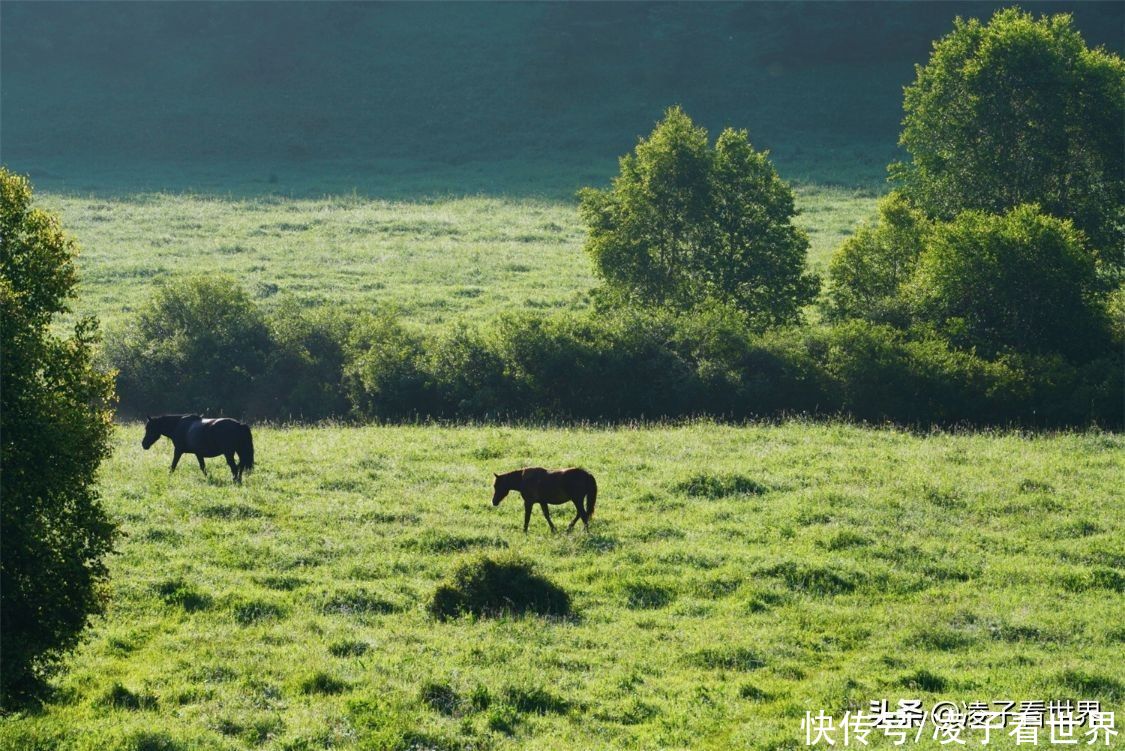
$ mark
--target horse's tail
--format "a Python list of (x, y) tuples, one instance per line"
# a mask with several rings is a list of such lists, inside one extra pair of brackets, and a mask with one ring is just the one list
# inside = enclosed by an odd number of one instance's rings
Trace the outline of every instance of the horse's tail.
[(254, 464), (254, 449), (252, 435), (249, 426), (243, 425), (244, 435), (244, 440), (239, 450), (240, 458), (240, 468), (244, 471), (252, 471)]
[(586, 510), (587, 520), (591, 518), (594, 513), (597, 494), (597, 484), (593, 475), (589, 475), (589, 486), (587, 494), (587, 505)]

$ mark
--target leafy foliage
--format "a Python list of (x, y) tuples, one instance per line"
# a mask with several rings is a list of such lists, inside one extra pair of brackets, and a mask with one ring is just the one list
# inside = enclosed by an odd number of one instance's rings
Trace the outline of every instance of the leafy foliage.
[(620, 161), (620, 173), (609, 190), (584, 189), (580, 194), (580, 213), (590, 232), (586, 249), (611, 293), (627, 302), (685, 310), (716, 302), (735, 307), (760, 327), (796, 320), (801, 307), (815, 296), (819, 282), (803, 268), (809, 239), (791, 223), (796, 211), (790, 187), (780, 179), (764, 153), (752, 150), (746, 131), (724, 130), (711, 148), (706, 130), (696, 126), (683, 110), (673, 106), (650, 135)]
[(973, 211), (963, 212), (954, 221), (937, 226), (931, 243), (922, 254), (907, 293), (918, 321), (931, 325), (956, 346), (994, 355), (1007, 349), (1029, 353), (1060, 353), (1079, 361), (1104, 350), (1108, 342), (1104, 300), (1100, 293), (1094, 256), (1084, 246), (1083, 241), (1070, 222), (1042, 215), (1035, 206), (1026, 205), (999, 216)]
[[(1121, 357), (1101, 346), (1093, 328), (1081, 362), (1040, 347), (1021, 352), (1015, 339), (996, 350), (968, 337), (988, 335), (954, 320), (973, 321), (977, 307), (983, 316), (1001, 316), (1001, 308), (984, 310), (979, 300), (999, 301), (1007, 313), (1042, 339), (1060, 312), (1047, 302), (1070, 305), (1062, 290), (1074, 276), (1063, 261), (1057, 272), (1045, 255), (1028, 262), (1029, 243), (1046, 248), (1046, 238), (1073, 238), (1067, 224), (1032, 212), (1003, 219), (993, 233), (958, 235), (958, 263), (984, 264), (972, 243), (1024, 244), (1022, 251), (999, 251), (995, 263), (1016, 263), (1008, 272), (966, 271), (969, 287), (922, 281), (922, 261), (937, 250), (923, 250), (909, 280), (883, 306), (910, 320), (910, 329), (848, 318), (820, 327), (784, 327), (756, 333), (739, 313), (724, 307), (687, 313), (620, 308), (585, 313), (504, 315), (485, 328), (460, 327), (447, 334), (421, 334), (387, 310), (355, 320), (340, 316), (312, 317), (298, 310), (264, 319), (270, 327), (265, 371), (238, 398), (260, 416), (280, 419), (349, 416), (364, 419), (397, 420), (421, 417), (489, 419), (623, 420), (705, 414), (736, 418), (802, 414), (846, 414), (856, 418), (912, 424), (1005, 423), (1064, 425), (1121, 422), (1121, 403), (1112, 395), (1121, 382)], [(132, 362), (147, 362), (148, 350), (114, 350), (114, 363), (125, 369)], [(205, 514), (234, 519), (255, 512), (251, 507), (226, 505), (206, 509)], [(132, 382), (122, 382), (126, 407), (134, 412), (147, 409)], [(1081, 299), (1092, 323), (1104, 322), (1096, 289)], [(475, 545), (474, 540), (428, 540), (433, 545)], [(1090, 256), (1074, 251), (1088, 279)], [(1018, 290), (1033, 291), (1046, 284), (1046, 292), (1024, 300)], [(1042, 225), (1043, 235), (1025, 234)], [(992, 289), (1006, 283), (1013, 292)]]
[(51, 214), (31, 207), (32, 190), (27, 180), (0, 167), (0, 360), (3, 364), (0, 388), (0, 463), (3, 467), (0, 512), (4, 537), (0, 555), (0, 591), (2, 598), (0, 700), (6, 706), (34, 687), (35, 679), (66, 650), (73, 647), (91, 615), (102, 612), (107, 572), (103, 558), (112, 548), (116, 529), (105, 514), (93, 483), (99, 464), (110, 454), (113, 378), (94, 365), (98, 328), (94, 318), (81, 319), (67, 338), (52, 332), (53, 317), (67, 311), (76, 286), (74, 259), (78, 249)]
[(904, 91), (905, 120), (900, 142), (912, 156), (909, 162), (894, 166), (894, 177), (910, 200), (932, 217), (949, 220), (965, 209), (1002, 213), (1025, 203), (1038, 203), (1047, 214), (1072, 219), (1108, 263), (1120, 266), (1125, 214), (1125, 104), (1125, 61), (1102, 49), (1089, 50), (1067, 14), (1035, 19), (1031, 14), (1012, 8), (998, 11), (988, 23), (957, 20), (952, 32), (936, 43), (928, 65), (918, 67), (916, 81)]
[(418, 412), (420, 405), (426, 401), (424, 376), (420, 367), (421, 345), (417, 337), (407, 330), (392, 312), (385, 310), (366, 317), (354, 327), (348, 343), (349, 357), (344, 376), (349, 397), (358, 412), (364, 416), (399, 417)]
[(180, 412), (218, 413), (237, 416), (251, 412), (255, 384), (265, 374), (271, 348), (270, 333), (264, 316), (240, 285), (230, 277), (199, 277), (161, 287), (139, 311), (123, 338), (112, 342), (114, 364), (120, 369), (119, 388), (129, 404), (151, 413)]
[(110, 338), (109, 359), (119, 372), (118, 384), (123, 412), (130, 414), (193, 412), (260, 418), (313, 420), (346, 413), (348, 406), (344, 384), (344, 369), (349, 350), (347, 344), (353, 322), (331, 311), (307, 312), (288, 299), (268, 316), (234, 278), (195, 276), (160, 288), (143, 306), (129, 327)]
[(831, 283), (828, 310), (830, 317), (837, 319), (860, 317), (876, 322), (903, 326), (909, 321), (909, 315), (900, 293), (902, 286), (909, 280), (932, 229), (932, 224), (898, 192), (893, 192), (879, 201), (876, 225), (860, 227), (856, 233), (845, 241), (831, 259), (828, 270)]
[(267, 320), (271, 342), (265, 377), (256, 392), (256, 411), (261, 414), (288, 419), (299, 417), (314, 419), (345, 413), (348, 407), (342, 381), (344, 365), (347, 360), (347, 339), (350, 328), (349, 321), (332, 310), (306, 311), (290, 299), (286, 301)]

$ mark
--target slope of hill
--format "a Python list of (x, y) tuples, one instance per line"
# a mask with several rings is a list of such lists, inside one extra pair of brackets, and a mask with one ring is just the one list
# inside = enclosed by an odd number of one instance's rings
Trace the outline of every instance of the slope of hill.
[[(713, 130), (729, 125), (749, 129), (756, 146), (770, 148), (787, 178), (838, 184), (879, 183), (895, 150), (902, 87), (956, 14), (987, 16), (997, 3), (764, 3), (760, 4), (576, 3), (418, 4), (374, 3), (7, 3), (2, 10), (2, 159), (15, 170), (30, 171), (41, 189), (86, 192), (195, 189), (209, 192), (313, 194), (346, 191), (405, 196), (444, 191), (570, 195), (577, 185), (611, 174), (616, 161), (670, 104), (678, 103)], [(1072, 10), (1092, 42), (1119, 43), (1124, 6), (1115, 3), (1035, 4), (1036, 11)]]

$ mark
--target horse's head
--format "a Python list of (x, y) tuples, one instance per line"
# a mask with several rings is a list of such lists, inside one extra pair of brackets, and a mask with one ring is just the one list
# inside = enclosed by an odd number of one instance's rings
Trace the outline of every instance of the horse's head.
[(150, 417), (146, 417), (145, 431), (145, 435), (142, 441), (142, 445), (143, 449), (147, 450), (162, 436), (157, 421)]
[(492, 501), (493, 507), (498, 506), (513, 488), (512, 479), (511, 474), (501, 475), (494, 473), (494, 495)]

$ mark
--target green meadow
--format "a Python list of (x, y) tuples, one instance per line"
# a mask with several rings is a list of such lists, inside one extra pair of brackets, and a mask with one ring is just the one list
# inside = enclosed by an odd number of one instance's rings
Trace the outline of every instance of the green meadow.
[[(590, 262), (581, 249), (585, 236), (573, 202), (546, 198), (440, 197), (424, 200), (381, 200), (357, 196), (298, 199), (279, 197), (225, 199), (196, 195), (149, 194), (114, 198), (47, 194), (40, 204), (59, 214), (64, 226), (80, 240), (81, 292), (75, 311), (97, 314), (108, 330), (127, 323), (130, 313), (146, 301), (155, 285), (198, 274), (227, 274), (239, 280), (250, 294), (267, 304), (290, 297), (307, 306), (336, 305), (362, 312), (389, 305), (407, 321), (426, 327), (487, 320), (502, 310), (523, 309), (579, 308), (588, 304), (587, 293), (595, 283)], [(869, 188), (839, 188), (811, 185), (798, 188), (800, 224), (810, 236), (810, 265), (822, 270), (835, 247), (873, 213), (877, 193)]]
[[(842, 716), (877, 701), (1098, 700), (1125, 723), (1125, 435), (1102, 432), (932, 431), (796, 419), (775, 423), (254, 425), (257, 468), (237, 487), (219, 458), (205, 478), (189, 455), (171, 475), (169, 441), (143, 452), (140, 423), (118, 424), (113, 454), (100, 468), (101, 502), (122, 531), (109, 564), (107, 608), (51, 677), (42, 704), (0, 715), (0, 751), (306, 751), (805, 749), (805, 712)], [(823, 273), (834, 250), (874, 213), (901, 126), (903, 89), (956, 14), (987, 18), (996, 3), (34, 3), (5, 1), (2, 34), (4, 165), (31, 178), (38, 206), (53, 211), (81, 247), (79, 296), (61, 323), (92, 313), (114, 337), (160, 287), (197, 275), (234, 277), (267, 312), (288, 304), (361, 313), (390, 308), (409, 327), (434, 335), (463, 324), (484, 327), (503, 311), (587, 309), (596, 285), (574, 192), (608, 185), (617, 163), (668, 106), (679, 103), (711, 131), (745, 127), (794, 188), (811, 269)], [(527, 561), (570, 596), (571, 615), (434, 618), (428, 608), (436, 590), (481, 557)], [(589, 532), (551, 534), (537, 511), (525, 536), (519, 497), (490, 506), (492, 474), (528, 465), (585, 467), (598, 477), (600, 495)], [(1036, 3), (1035, 12), (1073, 10), (1088, 39), (1120, 51), (1121, 4)], [(967, 732), (966, 747), (1016, 749), (1014, 737)], [(946, 748), (927, 727), (914, 747)], [(557, 506), (553, 518), (563, 531), (574, 512)], [(870, 747), (893, 746), (876, 732)]]
[[(120, 424), (114, 454), (101, 471), (103, 500), (123, 532), (112, 560), (108, 610), (52, 680), (53, 692), (40, 709), (0, 719), (0, 746), (16, 749), (772, 749), (805, 747), (801, 719), (822, 709), (837, 718), (874, 700), (1096, 699), (1119, 709), (1125, 692), (1123, 609), (1125, 440), (1114, 434), (916, 433), (883, 428), (797, 421), (743, 426), (700, 423), (603, 426), (256, 426), (257, 469), (242, 487), (233, 486), (221, 459), (205, 480), (189, 457), (172, 476), (167, 441), (144, 453), (139, 424)], [(414, 327), (434, 330), (486, 322), (502, 310), (585, 307), (594, 283), (574, 202), (558, 197), (437, 196), (425, 199), (250, 197), (160, 194), (86, 196), (48, 192), (39, 198), (80, 241), (81, 294), (74, 311), (97, 314), (108, 331), (120, 330), (157, 285), (195, 274), (229, 273), (267, 308), (291, 297), (303, 306), (390, 307)], [(572, 616), (435, 619), (427, 611), (432, 594), (461, 564), (484, 555), (525, 559), (571, 596)], [(491, 508), (491, 473), (528, 465), (585, 465), (602, 486), (591, 532), (551, 535), (538, 513), (525, 537), (518, 497)], [(823, 270), (836, 245), (872, 214), (876, 190), (805, 184), (796, 186), (813, 269)], [(1014, 748), (1014, 738), (994, 735), (990, 747)], [(560, 530), (572, 516), (556, 506)], [(927, 732), (920, 745), (941, 747)]]
[[(54, 681), (54, 693), (41, 710), (8, 718), (0, 724), (0, 746), (13, 749), (508, 749), (804, 748), (804, 712), (841, 714), (876, 699), (972, 700), (1086, 698), (1120, 709), (1125, 690), (1122, 644), (1125, 440), (1112, 434), (916, 433), (833, 424), (724, 425), (702, 422), (676, 425), (559, 428), (482, 426), (258, 427), (258, 468), (239, 488), (220, 460), (206, 479), (190, 461), (169, 476), (170, 445), (164, 440), (145, 453), (139, 424), (119, 425), (114, 455), (101, 470), (105, 504), (124, 532), (112, 558), (109, 608)], [(483, 555), (523, 557), (571, 595), (573, 616), (434, 620), (426, 610), (432, 594), (460, 562)], [(599, 501), (590, 532), (551, 535), (539, 514), (525, 537), (518, 498), (491, 508), (491, 473), (527, 464), (584, 465), (600, 478)], [(994, 735), (990, 747), (1014, 748), (1013, 738)]]

